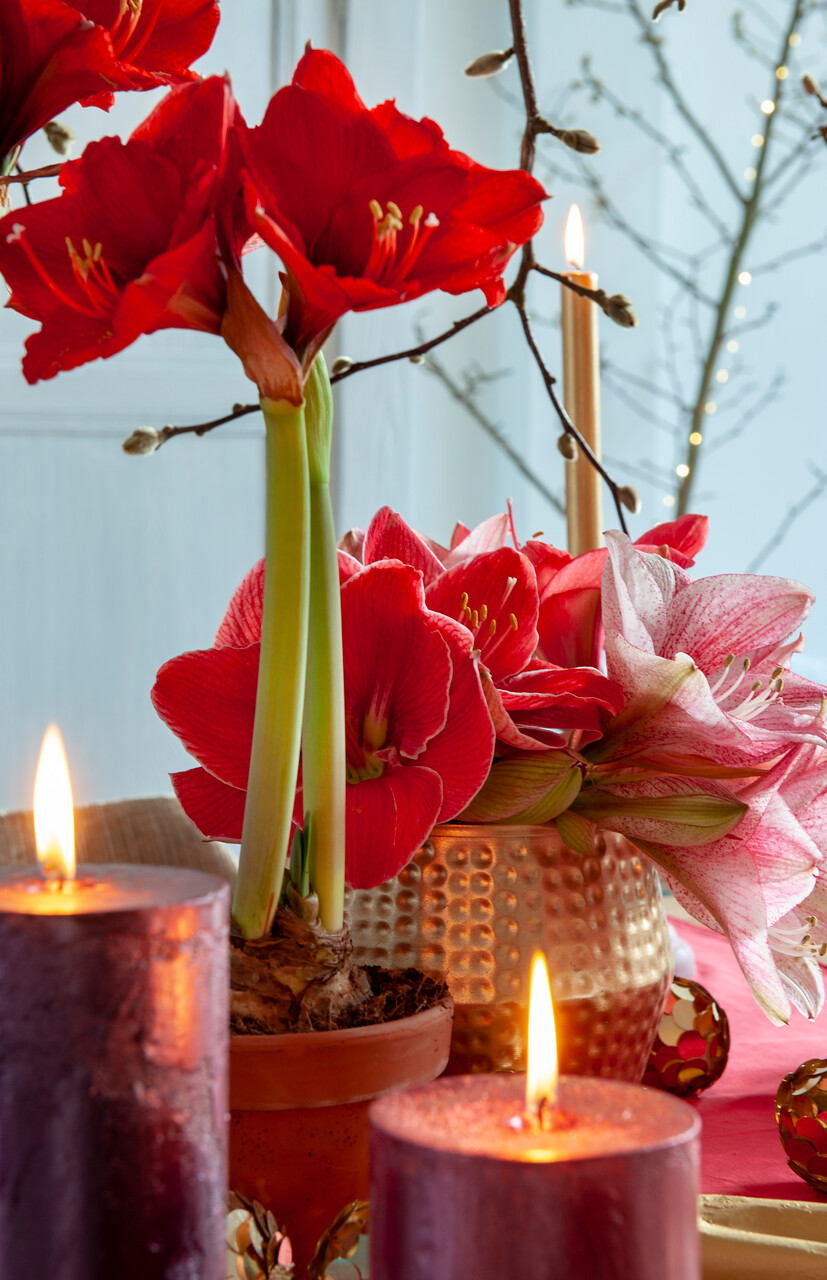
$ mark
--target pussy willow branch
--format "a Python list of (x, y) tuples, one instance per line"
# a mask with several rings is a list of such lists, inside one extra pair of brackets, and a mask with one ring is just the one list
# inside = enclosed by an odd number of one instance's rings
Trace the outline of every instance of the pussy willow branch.
[[(523, 248), (517, 276), (509, 291), (509, 299), (516, 306), (525, 338), (537, 365), (552, 406), (565, 432), (577, 441), (579, 447), (610, 489), (622, 531), (628, 532), (620, 492), (621, 487), (613, 480), (575, 426), (556, 395), (554, 378), (548, 369), (534, 337), (526, 308), (525, 291), (529, 275), (536, 266), (532, 239)], [(536, 137), (544, 131), (530, 61), (525, 25), (522, 0), (508, 0), (515, 52), (523, 95), (526, 119), (521, 145), (521, 168), (529, 173), (533, 171), (536, 155)]]
[(20, 170), (16, 172), (0, 175), (0, 187), (5, 187), (14, 184), (26, 184), (35, 179), (58, 177), (63, 169), (61, 164), (57, 163), (26, 171)]
[(447, 341), (491, 313), (491, 309), (486, 305), (468, 316), (454, 323), (450, 328), (434, 338), (422, 342), (418, 345), (405, 350), (363, 361), (354, 362), (331, 377), (331, 382), (336, 383), (357, 373), (389, 363), (405, 359), (414, 360), (425, 355), (436, 347)]

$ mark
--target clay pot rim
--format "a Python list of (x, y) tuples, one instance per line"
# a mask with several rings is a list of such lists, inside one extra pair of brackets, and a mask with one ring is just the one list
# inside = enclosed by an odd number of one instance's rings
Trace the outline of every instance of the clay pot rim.
[(333, 1031), (304, 1032), (261, 1036), (232, 1036), (230, 1042), (229, 1101), (232, 1112), (294, 1110), (363, 1102), (398, 1087), (436, 1078), (448, 1061), (454, 1001), (448, 996), (431, 1007), (410, 1016), (382, 1023)]
[(381, 1023), (323, 1031), (294, 1032), (266, 1035), (232, 1033), (230, 1037), (230, 1050), (234, 1053), (262, 1051), (279, 1048), (284, 1050), (287, 1045), (294, 1046), (294, 1052), (301, 1053), (312, 1043), (331, 1050), (348, 1043), (356, 1031), (362, 1040), (381, 1039), (389, 1034), (389, 1028), (401, 1028), (403, 1023), (406, 1027), (420, 1031), (426, 1031), (430, 1022), (439, 1023), (444, 1019), (446, 1010), (453, 1017), (454, 1001), (448, 994), (437, 1003), (415, 1014)]

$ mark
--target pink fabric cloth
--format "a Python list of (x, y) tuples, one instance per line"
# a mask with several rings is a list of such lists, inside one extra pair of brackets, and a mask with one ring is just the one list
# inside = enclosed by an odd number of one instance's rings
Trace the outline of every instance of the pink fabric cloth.
[(678, 933), (692, 945), (698, 965), (698, 980), (717, 999), (728, 1015), (732, 1034), (729, 1062), (721, 1079), (693, 1103), (703, 1120), (701, 1192), (767, 1198), (826, 1202), (827, 1198), (814, 1191), (787, 1166), (773, 1111), (776, 1093), (782, 1078), (808, 1059), (827, 1057), (827, 1010), (813, 1023), (795, 1013), (789, 1026), (774, 1027), (759, 1009), (725, 939), (699, 926), (672, 921)]

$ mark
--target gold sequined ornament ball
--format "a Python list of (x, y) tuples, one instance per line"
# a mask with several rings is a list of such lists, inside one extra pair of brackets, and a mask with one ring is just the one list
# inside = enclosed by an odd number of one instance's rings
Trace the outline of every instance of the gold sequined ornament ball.
[(693, 1096), (708, 1088), (721, 1077), (728, 1059), (730, 1036), (727, 1015), (709, 992), (699, 984), (686, 978), (675, 978), (670, 987), (656, 1037), (642, 1081), (644, 1085), (665, 1090), (682, 1097)]
[(781, 1139), (790, 1168), (819, 1193), (827, 1194), (827, 1059), (813, 1059), (805, 1062), (783, 1079), (776, 1095), (776, 1117)]

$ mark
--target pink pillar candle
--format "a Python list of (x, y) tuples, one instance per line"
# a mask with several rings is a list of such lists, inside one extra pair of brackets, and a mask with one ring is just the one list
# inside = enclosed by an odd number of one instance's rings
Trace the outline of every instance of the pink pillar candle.
[(226, 1179), (226, 1081), (228, 1042), (228, 886), (215, 877), (178, 867), (79, 866), (76, 880), (46, 882), (33, 870), (0, 872), (0, 1276), (69, 1280), (224, 1280)]
[(664, 1093), (609, 1080), (561, 1077), (555, 1128), (541, 1133), (524, 1124), (525, 1077), (513, 1075), (454, 1077), (385, 1096), (371, 1107), (371, 1280), (545, 1280), (700, 1280), (696, 1201), (700, 1122), (691, 1107)]

